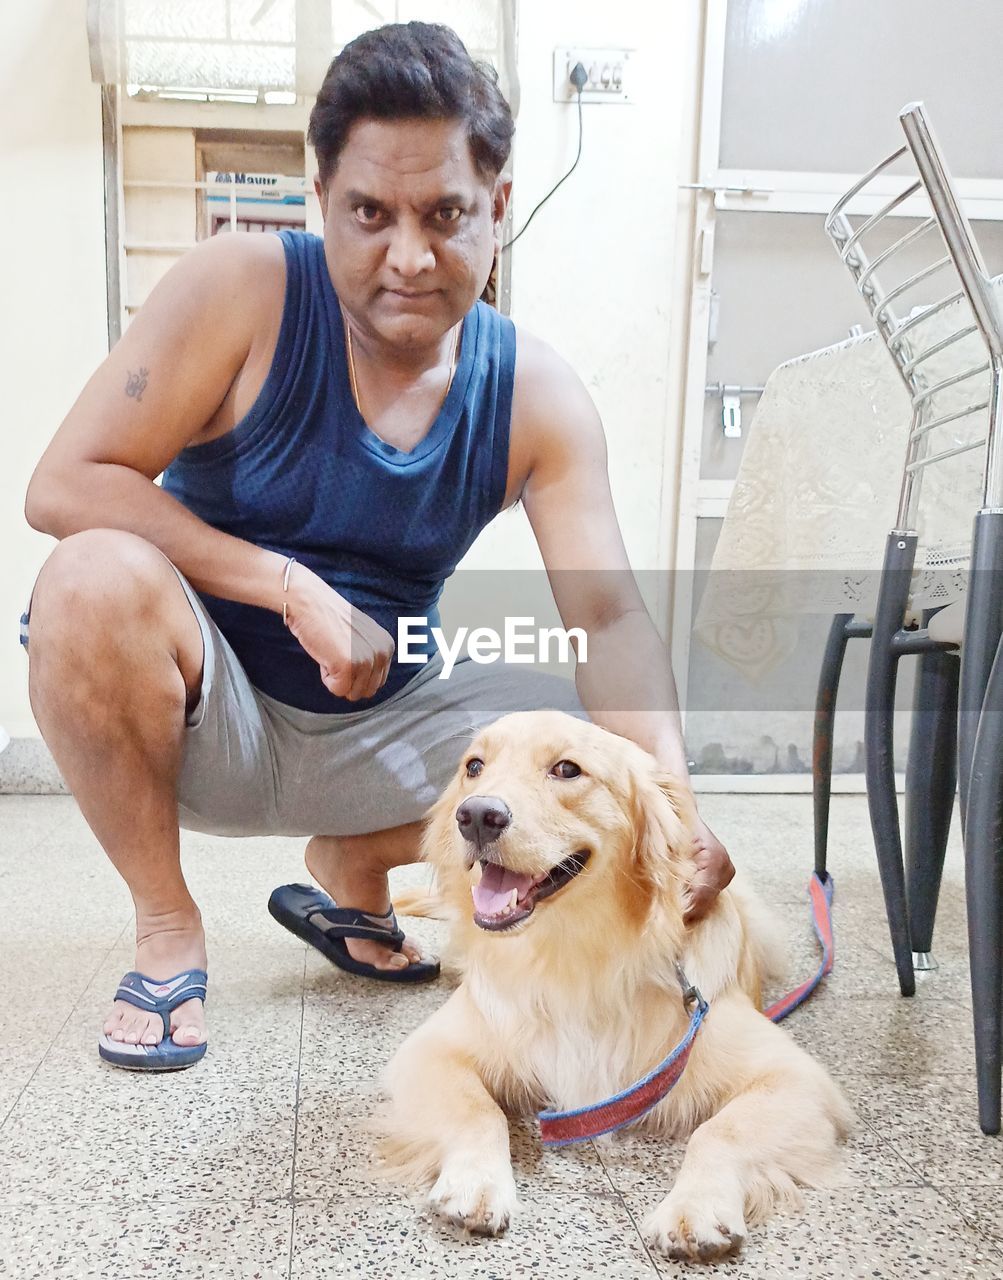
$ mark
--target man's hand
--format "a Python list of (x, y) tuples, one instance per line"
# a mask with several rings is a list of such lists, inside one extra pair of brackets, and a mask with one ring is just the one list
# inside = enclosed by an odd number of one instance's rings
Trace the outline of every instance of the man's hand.
[(684, 921), (688, 924), (695, 922), (707, 913), (722, 890), (728, 886), (735, 874), (735, 869), (725, 848), (707, 826), (698, 817), (695, 836), (695, 872), (683, 895)]
[(322, 683), (334, 695), (353, 701), (371, 698), (385, 683), (396, 644), (388, 632), (371, 618), (356, 608), (303, 565), (293, 565), (288, 596), (288, 624), (290, 630), (305, 650), (319, 664)]

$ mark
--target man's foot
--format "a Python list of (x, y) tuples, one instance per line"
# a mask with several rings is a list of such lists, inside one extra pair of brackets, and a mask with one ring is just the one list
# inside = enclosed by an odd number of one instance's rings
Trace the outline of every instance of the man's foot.
[[(378, 914), (386, 913), (391, 905), (386, 870), (378, 855), (378, 850), (366, 842), (380, 840), (380, 832), (371, 837), (355, 837), (341, 838), (318, 836), (309, 841), (305, 854), (305, 863), (313, 879), (340, 905)], [(366, 939), (347, 938), (344, 943), (353, 959), (380, 969), (405, 968), (409, 963), (423, 959), (421, 947), (415, 940), (406, 937), (400, 952)]]
[[(165, 982), (186, 970), (206, 968), (205, 936), (197, 915), (194, 922), (179, 923), (153, 929), (137, 928), (138, 937), (134, 969), (152, 980)], [(163, 1040), (163, 1022), (159, 1014), (148, 1013), (118, 999), (102, 1027), (111, 1040), (127, 1044), (157, 1045)], [(193, 999), (180, 1004), (170, 1015), (172, 1039), (177, 1045), (187, 1047), (203, 1043), (206, 1038), (204, 1007), (201, 1000)]]

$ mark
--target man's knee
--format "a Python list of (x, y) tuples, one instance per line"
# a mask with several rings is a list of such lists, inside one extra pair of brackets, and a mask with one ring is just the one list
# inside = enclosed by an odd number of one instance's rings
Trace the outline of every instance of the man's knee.
[[(103, 691), (98, 703), (116, 704), (115, 694), (133, 698), (136, 690), (131, 674), (151, 699), (162, 697), (182, 709), (198, 696), (203, 660), (201, 628), (170, 562), (149, 542), (124, 530), (94, 529), (69, 536), (55, 548), (39, 574), (30, 605), (28, 623), (29, 688), (32, 704), (54, 694), (61, 705), (69, 698), (93, 703), (96, 683)], [(151, 648), (176, 668), (174, 675), (158, 681), (150, 660)]]
[(91, 632), (96, 628), (119, 629), (133, 619), (148, 615), (162, 596), (167, 574), (174, 575), (168, 562), (152, 544), (129, 532), (96, 528), (71, 535), (59, 543), (41, 569), (31, 601), (29, 627), (29, 648), (65, 632)]
[(139, 640), (150, 640), (161, 634), (165, 649), (176, 655), (187, 685), (194, 688), (203, 663), (201, 630), (170, 562), (150, 543), (134, 534), (114, 529), (90, 529), (65, 538), (46, 561), (36, 583), (28, 613), (28, 662), (44, 653), (108, 653), (109, 649), (134, 648)]

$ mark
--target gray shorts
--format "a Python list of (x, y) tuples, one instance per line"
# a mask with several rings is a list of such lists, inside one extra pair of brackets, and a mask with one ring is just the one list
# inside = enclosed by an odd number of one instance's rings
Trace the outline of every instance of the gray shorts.
[(320, 714), (293, 708), (270, 698), (252, 686), (231, 647), (207, 613), (193, 589), (181, 574), (177, 573), (201, 628), (204, 647), (204, 666), (200, 700), (189, 713), (178, 796), (180, 824), (186, 829), (221, 835), (350, 835), (376, 831), (419, 820), (449, 781), (472, 737), (480, 728), (508, 712), (550, 707), (587, 719), (571, 680), (543, 672), (459, 660), (447, 680), (438, 679), (443, 662), (437, 654), (405, 687), (375, 707), (343, 714)]

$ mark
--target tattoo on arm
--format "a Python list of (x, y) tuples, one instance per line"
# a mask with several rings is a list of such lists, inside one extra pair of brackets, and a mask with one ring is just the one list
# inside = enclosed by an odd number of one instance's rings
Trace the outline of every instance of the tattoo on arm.
[(145, 368), (141, 368), (137, 373), (128, 372), (127, 383), (125, 390), (127, 395), (141, 401), (143, 393), (147, 386), (148, 376), (149, 371)]

